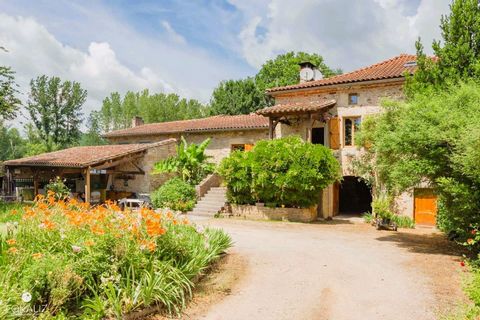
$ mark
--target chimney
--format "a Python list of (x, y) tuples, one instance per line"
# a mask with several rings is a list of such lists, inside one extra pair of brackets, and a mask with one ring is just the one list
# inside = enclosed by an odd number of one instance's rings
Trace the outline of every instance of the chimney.
[(306, 82), (310, 81), (315, 80), (315, 72), (316, 66), (310, 62), (307, 61), (299, 63), (300, 67), (300, 83)]
[(132, 128), (143, 125), (144, 123), (143, 119), (142, 118), (138, 116), (134, 116), (132, 119), (132, 124), (131, 126)]

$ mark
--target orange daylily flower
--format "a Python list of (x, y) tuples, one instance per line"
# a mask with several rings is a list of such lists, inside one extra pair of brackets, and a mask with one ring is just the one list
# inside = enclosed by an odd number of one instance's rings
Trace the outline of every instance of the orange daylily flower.
[(7, 252), (10, 253), (14, 254), (18, 252), (18, 249), (14, 247), (12, 247), (8, 249)]
[(43, 257), (43, 254), (41, 253), (33, 253), (32, 256), (34, 259), (39, 259)]
[(9, 245), (11, 245), (11, 246), (16, 244), (16, 240), (14, 239), (9, 239), (5, 242)]
[(164, 234), (167, 231), (163, 228), (162, 227), (160, 221), (148, 220), (146, 222), (146, 230), (148, 235), (151, 236), (155, 236)]
[(47, 220), (43, 220), (40, 226), (46, 229), (47, 230), (51, 230), (55, 229), (55, 223), (46, 219)]
[(141, 243), (141, 249), (147, 249), (151, 252), (154, 252), (156, 248), (156, 243), (153, 241), (143, 240), (139, 243)]

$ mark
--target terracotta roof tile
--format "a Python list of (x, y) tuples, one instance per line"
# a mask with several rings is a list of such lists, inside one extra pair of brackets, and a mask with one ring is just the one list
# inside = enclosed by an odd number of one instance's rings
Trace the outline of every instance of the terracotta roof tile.
[(332, 107), (336, 104), (336, 100), (319, 100), (317, 101), (313, 101), (299, 102), (293, 103), (279, 104), (259, 110), (257, 113), (264, 116), (279, 115), (283, 114), (300, 113), (316, 112)]
[(252, 114), (248, 115), (238, 115), (232, 116), (222, 115), (205, 118), (156, 123), (147, 124), (127, 129), (113, 131), (105, 134), (104, 137), (142, 136), (144, 135), (167, 134), (187, 132), (192, 132), (230, 130), (255, 129), (264, 129), (268, 128), (268, 119), (258, 115)]
[(395, 57), (367, 67), (351, 72), (343, 74), (320, 80), (305, 82), (298, 84), (268, 89), (267, 92), (274, 92), (290, 90), (325, 86), (330, 85), (376, 80), (389, 79), (403, 77), (405, 72), (413, 74), (417, 68), (416, 63), (416, 55), (401, 54), (401, 55)]
[(83, 168), (109, 160), (144, 151), (150, 148), (172, 143), (176, 143), (176, 139), (168, 139), (156, 143), (140, 144), (107, 145), (99, 146), (90, 146), (76, 147), (19, 159), (6, 161), (3, 165), (10, 166), (37, 166), (56, 167), (79, 168)]

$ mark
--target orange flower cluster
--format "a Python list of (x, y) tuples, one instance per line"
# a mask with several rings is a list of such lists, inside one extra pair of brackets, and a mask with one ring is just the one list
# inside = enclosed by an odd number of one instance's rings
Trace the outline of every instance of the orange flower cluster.
[[(37, 226), (47, 232), (58, 232), (63, 237), (70, 232), (81, 230), (81, 234), (87, 235), (87, 240), (82, 241), (87, 248), (95, 245), (98, 237), (107, 237), (112, 236), (116, 238), (125, 237), (136, 242), (140, 248), (154, 253), (158, 245), (157, 239), (166, 233), (169, 226), (189, 223), (187, 219), (177, 220), (171, 212), (164, 214), (145, 208), (135, 211), (122, 211), (115, 203), (108, 201), (104, 205), (91, 207), (88, 203), (81, 203), (74, 199), (56, 201), (53, 193), (49, 192), (47, 197), (38, 195), (33, 206), (24, 208), (23, 218), (27, 224), (31, 221), (33, 227)], [(41, 252), (31, 254), (33, 258), (38, 259), (44, 256)], [(11, 239), (6, 242), (10, 245), (15, 245), (15, 240)], [(18, 249), (11, 247), (8, 252), (15, 253)]]

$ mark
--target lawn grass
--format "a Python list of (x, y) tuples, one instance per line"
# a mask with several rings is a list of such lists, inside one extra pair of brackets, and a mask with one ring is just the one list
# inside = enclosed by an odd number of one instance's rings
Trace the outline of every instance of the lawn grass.
[(19, 203), (13, 202), (4, 203), (6, 202), (0, 202), (0, 224), (2, 223), (19, 221), (23, 212), (23, 208), (28, 205)]

